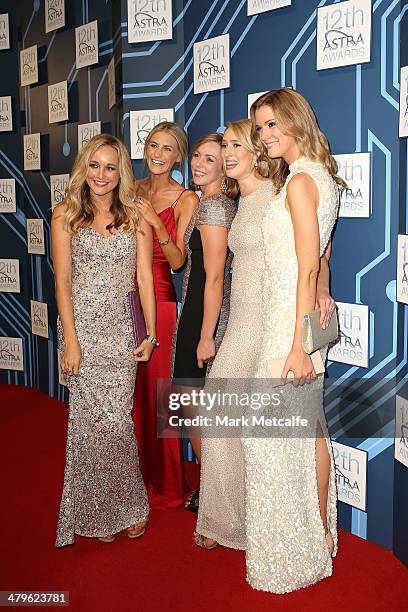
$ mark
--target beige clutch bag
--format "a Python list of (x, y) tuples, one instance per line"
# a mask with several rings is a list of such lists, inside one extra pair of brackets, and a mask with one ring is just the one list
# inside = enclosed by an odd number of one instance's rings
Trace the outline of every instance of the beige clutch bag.
[(335, 309), (332, 314), (327, 328), (323, 329), (320, 323), (320, 310), (315, 310), (305, 316), (302, 325), (302, 346), (305, 352), (309, 354), (313, 353), (319, 349), (324, 347), (337, 339), (339, 335), (339, 328), (338, 323), (337, 310)]
[[(270, 362), (270, 368), (269, 373), (272, 380), (272, 387), (281, 386), (281, 377), (284, 366), (285, 365), (286, 357), (282, 358), (278, 358), (274, 359)], [(325, 373), (325, 366), (319, 350), (311, 354), (310, 355), (314, 368), (316, 374), (319, 375)], [(294, 375), (292, 371), (288, 372), (287, 380), (293, 379)]]

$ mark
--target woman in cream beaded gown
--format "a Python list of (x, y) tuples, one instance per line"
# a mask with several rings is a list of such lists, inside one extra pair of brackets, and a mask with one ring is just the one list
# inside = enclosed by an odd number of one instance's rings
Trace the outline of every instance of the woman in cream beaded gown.
[[(219, 379), (227, 379), (228, 391), (249, 391), (244, 379), (251, 379), (254, 375), (259, 352), (263, 344), (263, 322), (262, 291), (265, 272), (265, 260), (263, 252), (262, 226), (264, 217), (273, 199), (274, 193), (273, 182), (269, 179), (270, 163), (260, 146), (252, 143), (250, 138), (251, 124), (250, 119), (228, 123), (222, 144), (225, 172), (230, 180), (235, 180), (240, 196), (238, 211), (232, 224), (227, 242), (234, 255), (229, 318), (225, 335), (214, 361), (206, 387), (210, 391), (217, 391)], [(238, 431), (234, 437), (218, 437), (202, 436), (202, 448), (199, 515), (193, 539), (201, 547), (209, 549), (219, 544), (236, 549), (246, 549), (244, 467), (241, 438)], [(326, 257), (323, 255), (319, 280), (319, 294), (317, 299), (323, 314), (333, 302), (328, 293), (328, 269)]]
[(273, 161), (271, 174), (277, 193), (267, 210), (262, 225), (262, 250), (265, 261), (265, 274), (263, 290), (263, 342), (256, 366), (255, 377), (271, 379), (271, 361), (283, 357), (282, 379), (293, 373), (295, 383), (280, 387), (281, 405), (269, 413), (281, 416), (290, 411), (308, 421), (303, 433), (252, 437), (243, 439), (245, 463), (246, 499), (247, 581), (255, 588), (276, 593), (284, 593), (308, 586), (332, 574), (332, 560), (337, 550), (335, 469), (323, 408), (323, 378), (316, 376), (311, 358), (304, 352), (301, 342), (302, 320), (315, 306), (319, 258), (327, 248), (337, 215), (340, 189), (345, 183), (336, 175), (337, 166), (329, 151), (327, 140), (319, 129), (313, 112), (306, 100), (296, 91), (286, 88), (264, 94), (252, 105), (253, 139), (257, 144), (261, 140)]
[[(224, 135), (222, 145), (225, 171), (229, 179), (234, 179), (241, 195), (238, 209), (228, 236), (228, 245), (234, 254), (229, 317), (227, 328), (219, 350), (215, 358), (206, 387), (211, 390), (213, 384), (217, 385), (217, 379), (241, 379), (250, 378), (261, 339), (262, 313), (260, 301), (263, 265), (261, 224), (264, 214), (273, 194), (273, 184), (267, 177), (269, 173), (269, 162), (266, 155), (261, 156), (261, 148), (255, 149), (250, 140), (251, 122), (246, 119), (229, 123)], [(239, 437), (207, 437), (203, 435), (202, 446), (199, 512), (194, 541), (203, 548), (213, 548), (217, 543), (236, 549), (245, 549), (244, 473), (241, 441)]]
[(148, 333), (155, 336), (155, 305), (152, 266), (152, 239), (146, 223), (140, 219), (133, 201), (134, 193), (133, 174), (129, 155), (123, 144), (111, 135), (103, 134), (95, 137), (83, 148), (76, 158), (64, 202), (54, 209), (52, 220), (53, 254), (58, 312), (58, 340), (70, 395), (70, 404), (64, 485), (60, 509), (56, 546), (73, 544), (75, 535), (98, 538), (104, 542), (112, 542), (117, 532), (127, 528), (128, 537), (138, 537), (143, 533), (149, 512), (146, 490), (140, 472), (131, 415), (137, 361), (147, 361), (155, 345), (146, 339), (135, 350), (127, 292), (133, 289), (136, 268)]

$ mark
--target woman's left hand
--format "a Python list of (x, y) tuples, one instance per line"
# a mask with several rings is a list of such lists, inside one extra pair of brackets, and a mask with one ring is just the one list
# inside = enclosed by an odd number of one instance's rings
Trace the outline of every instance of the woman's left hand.
[(332, 315), (335, 309), (336, 305), (334, 300), (330, 294), (327, 290), (321, 291), (318, 290), (316, 297), (316, 302), (315, 309), (319, 309), (321, 314), (320, 319), (320, 323), (323, 329), (326, 329), (328, 326)]
[(197, 359), (198, 367), (201, 368), (212, 359), (214, 358), (216, 352), (214, 340), (212, 338), (207, 340), (200, 339), (197, 349), (196, 353), (197, 355)]
[(145, 339), (138, 347), (134, 349), (133, 355), (136, 362), (147, 362), (150, 358), (153, 351), (156, 345), (152, 343)]
[(156, 227), (160, 219), (153, 207), (150, 201), (139, 195), (135, 195), (134, 201), (138, 210), (141, 214), (147, 223), (152, 227)]
[(297, 349), (299, 350), (292, 349), (287, 358), (281, 376), (282, 381), (285, 385), (289, 371), (293, 371), (294, 378), (290, 380), (296, 388), (298, 385), (302, 386), (305, 382), (309, 382), (317, 377), (316, 375), (312, 361), (309, 355), (302, 349)]

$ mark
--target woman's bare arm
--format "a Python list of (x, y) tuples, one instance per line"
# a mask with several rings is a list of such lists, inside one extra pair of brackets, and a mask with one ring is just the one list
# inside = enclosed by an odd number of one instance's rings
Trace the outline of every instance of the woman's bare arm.
[[(140, 230), (137, 234), (137, 282), (148, 335), (156, 336), (156, 305), (152, 265), (153, 259), (153, 245), (152, 232), (151, 228), (145, 220), (141, 217), (140, 222)], [(139, 347), (135, 348), (135, 353), (140, 361), (145, 361), (149, 359), (154, 348), (153, 344), (144, 340)]]
[(175, 243), (169, 239), (169, 234), (163, 222), (154, 209), (150, 201), (140, 196), (136, 196), (136, 200), (138, 208), (146, 221), (153, 228), (158, 240), (167, 244), (161, 245), (163, 253), (172, 269), (177, 271), (184, 263), (186, 254), (184, 240), (185, 231), (198, 204), (198, 197), (193, 191), (186, 191), (180, 198), (177, 208), (176, 220), (177, 226), (177, 233)]
[(227, 255), (227, 241), (228, 233), (227, 228), (218, 226), (201, 225), (200, 230), (203, 249), (204, 265), (206, 277), (204, 291), (204, 311), (199, 344), (197, 347), (197, 361), (200, 368), (208, 361), (215, 356), (215, 350), (214, 333), (219, 316), (222, 304), (224, 283), (225, 263)]
[(71, 246), (71, 235), (63, 228), (62, 219), (67, 206), (63, 203), (53, 210), (51, 225), (53, 262), (54, 270), (56, 299), (58, 311), (62, 326), (64, 335), (65, 350), (62, 359), (61, 367), (64, 371), (71, 372), (78, 377), (81, 358), (81, 351), (75, 326), (72, 298), (72, 269)]

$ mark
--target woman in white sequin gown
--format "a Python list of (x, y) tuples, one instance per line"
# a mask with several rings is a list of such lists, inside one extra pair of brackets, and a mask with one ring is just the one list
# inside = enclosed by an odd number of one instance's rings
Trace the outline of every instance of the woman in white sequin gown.
[(265, 274), (263, 290), (263, 331), (262, 346), (255, 369), (255, 377), (271, 378), (271, 360), (284, 358), (282, 379), (292, 372), (296, 382), (280, 387), (282, 404), (270, 413), (279, 416), (290, 412), (308, 420), (308, 425), (297, 438), (285, 432), (285, 437), (270, 435), (243, 439), (245, 463), (246, 496), (247, 580), (253, 588), (278, 593), (286, 593), (315, 583), (333, 573), (331, 556), (336, 554), (337, 546), (335, 469), (323, 407), (323, 377), (316, 377), (311, 358), (302, 349), (301, 334), (303, 316), (315, 308), (319, 260), (329, 242), (338, 211), (339, 189), (345, 183), (336, 175), (337, 166), (329, 151), (327, 140), (318, 127), (312, 110), (306, 100), (296, 91), (284, 88), (264, 95), (252, 105), (253, 140), (259, 144), (259, 137), (273, 160), (272, 173), (277, 194), (267, 210), (262, 224), (263, 252), (265, 263)]
[(139, 219), (133, 200), (134, 190), (133, 174), (128, 152), (122, 143), (111, 135), (95, 136), (76, 157), (64, 203), (54, 209), (52, 220), (53, 254), (58, 312), (58, 336), (62, 359), (61, 368), (66, 373), (70, 397), (70, 404), (64, 486), (60, 509), (56, 546), (74, 544), (74, 534), (98, 538), (104, 542), (112, 542), (117, 532), (127, 528), (128, 537), (138, 537), (143, 533), (149, 512), (146, 490), (140, 473), (131, 414), (137, 361), (148, 361), (155, 344), (145, 339), (135, 350), (127, 293), (134, 288), (134, 276), (137, 269), (141, 299), (149, 334), (155, 336), (155, 305), (152, 268), (152, 238), (143, 219)]

